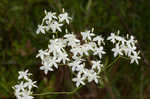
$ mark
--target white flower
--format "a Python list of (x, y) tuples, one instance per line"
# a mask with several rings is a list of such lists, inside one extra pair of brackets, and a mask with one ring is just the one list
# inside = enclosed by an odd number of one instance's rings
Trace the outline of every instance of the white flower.
[(61, 62), (62, 60), (63, 64), (67, 63), (65, 62), (71, 60), (68, 58), (68, 54), (66, 53), (60, 53), (58, 56), (58, 61)]
[(24, 85), (26, 88), (27, 86), (30, 91), (32, 88), (33, 87), (38, 87), (35, 85), (36, 81), (33, 82), (30, 78), (25, 84), (24, 82)]
[(73, 48), (70, 50), (73, 54), (73, 57), (76, 57), (78, 54), (83, 55), (83, 52), (81, 50), (81, 46), (80, 45)]
[(79, 74), (80, 74), (84, 73), (85, 69), (85, 63), (82, 64), (78, 65), (77, 64), (76, 72), (77, 70)]
[[(32, 92), (32, 88), (34, 87), (38, 87), (35, 85), (36, 81), (33, 82), (29, 77), (31, 75), (29, 72), (27, 75), (28, 70), (24, 71), (26, 72), (22, 71), (20, 71), (18, 72), (22, 75), (24, 75), (17, 78), (19, 79), (21, 77), (22, 79), (20, 80), (24, 80), (19, 83), (21, 84), (16, 85), (13, 87), (11, 88), (13, 88), (15, 92), (14, 93), (17, 99), (32, 99), (35, 97), (31, 96)], [(27, 78), (29, 79), (26, 79)]]
[(113, 33), (110, 34), (112, 35), (108, 37), (107, 40), (111, 40), (112, 43), (115, 43), (116, 41), (116, 35)]
[(74, 34), (67, 34), (63, 36), (65, 37), (67, 42), (68, 42), (68, 46), (74, 47), (80, 44), (80, 40), (78, 40)]
[(29, 78), (27, 77), (31, 75), (32, 74), (28, 73), (28, 69), (25, 71), (19, 71), (19, 75), (18, 79), (24, 79), (28, 80)]
[[(135, 52), (136, 48), (135, 46), (128, 45), (124, 47), (122, 47), (123, 51), (124, 49), (125, 55), (131, 56), (130, 55)], [(128, 43), (127, 42), (127, 44), (128, 44)]]
[(116, 57), (118, 55), (123, 55), (122, 50), (119, 45), (119, 43), (117, 43), (115, 48), (112, 49), (112, 50), (114, 53), (114, 57)]
[(80, 52), (81, 54), (79, 55), (83, 55), (84, 54), (88, 56), (90, 54), (88, 52), (89, 48), (88, 44), (83, 44), (81, 47)]
[(140, 58), (136, 52), (135, 51), (134, 55), (132, 55), (130, 56), (131, 60), (130, 64), (131, 63), (133, 63), (135, 61), (138, 65), (138, 59), (140, 59)]
[(40, 67), (40, 69), (45, 71), (44, 72), (47, 76), (48, 71), (53, 71), (53, 68), (47, 65), (44, 65)]
[(57, 21), (53, 21), (50, 25), (50, 27), (53, 33), (54, 32), (55, 34), (56, 30), (57, 30), (61, 32), (62, 31), (60, 27), (64, 25), (63, 24), (59, 24)]
[(69, 14), (66, 12), (64, 13), (63, 13), (58, 16), (59, 20), (59, 22), (67, 21), (65, 22), (68, 24), (69, 24), (69, 20), (73, 19), (67, 15)]
[(94, 42), (88, 42), (90, 43), (86, 43), (82, 45), (82, 49), (84, 50), (84, 53), (88, 52), (90, 50), (94, 51), (95, 46), (96, 48), (96, 43)]
[(100, 47), (96, 47), (94, 53), (94, 55), (99, 55), (100, 60), (102, 58), (102, 54), (105, 54), (107, 52), (103, 51), (103, 47), (102, 46)]
[(44, 57), (49, 55), (49, 54), (48, 50), (44, 50), (43, 52), (43, 50), (39, 50), (39, 52), (36, 57), (40, 57), (42, 61), (44, 58)]
[(95, 36), (95, 34), (90, 32), (90, 30), (83, 32), (81, 32), (82, 38), (82, 40), (87, 40), (85, 39), (91, 40), (91, 37), (94, 36)]
[(45, 9), (45, 13), (46, 15), (43, 20), (48, 20), (49, 22), (52, 21), (53, 17), (55, 19), (57, 19), (56, 14), (55, 12), (47, 12)]
[(77, 77), (72, 79), (72, 81), (76, 82), (76, 87), (79, 87), (81, 85), (79, 84), (85, 85), (84, 80), (86, 78), (82, 77), (80, 76), (82, 75), (78, 74)]
[(134, 40), (134, 36), (130, 36), (130, 38), (127, 43), (129, 43), (133, 46), (135, 46), (135, 43), (138, 41)]
[(37, 34), (41, 33), (40, 32), (44, 34), (45, 34), (45, 26), (39, 25), (38, 24), (38, 29), (36, 31)]
[(58, 69), (57, 61), (58, 62), (59, 62), (56, 58), (56, 57), (49, 56), (44, 59), (46, 60), (43, 60), (44, 64), (49, 66), (52, 67), (53, 66)]
[(99, 44), (97, 45), (101, 45), (103, 43), (104, 45), (104, 39), (100, 36), (95, 36), (97, 37), (93, 38), (93, 41), (95, 41)]
[(114, 53), (114, 57), (116, 57), (118, 55), (123, 55), (124, 54), (128, 56), (131, 60), (130, 64), (131, 63), (135, 62), (134, 61), (138, 64), (138, 59), (140, 59), (140, 57), (139, 57), (137, 52), (136, 51), (136, 46), (135, 45), (137, 41), (133, 39), (135, 38), (132, 36), (130, 36), (130, 39), (128, 33), (126, 38), (128, 39), (126, 39), (118, 35), (116, 36), (115, 34), (111, 34), (111, 36), (107, 38), (109, 39), (107, 40), (111, 40), (111, 42), (116, 43), (115, 48), (112, 49), (112, 50)]
[(92, 72), (94, 73), (89, 74), (88, 78), (88, 82), (96, 81), (95, 82), (97, 85), (98, 83), (99, 75), (98, 77), (96, 73), (97, 72)]
[(26, 91), (26, 90), (22, 92), (22, 97), (19, 99), (33, 99), (34, 97), (30, 95), (32, 93), (30, 91)]
[(68, 64), (68, 66), (72, 67), (72, 71), (74, 72), (79, 65), (80, 67), (81, 62), (82, 64), (82, 59), (79, 58), (74, 61)]
[(24, 91), (25, 86), (23, 81), (19, 84), (14, 86), (13, 89), (17, 90), (15, 91), (17, 92)]
[(101, 63), (100, 65), (101, 61), (92, 61), (92, 69), (97, 69), (99, 74), (100, 70), (101, 72)]
[(64, 48), (66, 45), (66, 41), (62, 39), (53, 39), (55, 40), (50, 40), (50, 44), (48, 45), (49, 51), (50, 52), (52, 52), (54, 56), (57, 56), (58, 53), (62, 53), (62, 51), (65, 51)]

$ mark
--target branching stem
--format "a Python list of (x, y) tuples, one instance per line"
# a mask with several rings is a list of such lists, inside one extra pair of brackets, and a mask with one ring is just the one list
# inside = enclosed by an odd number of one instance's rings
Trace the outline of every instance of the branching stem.
[(70, 95), (75, 93), (83, 86), (80, 86), (76, 88), (72, 91), (70, 92), (47, 92), (39, 94), (33, 94), (31, 95), (36, 96), (49, 95), (56, 95), (60, 94), (58, 95), (63, 94)]

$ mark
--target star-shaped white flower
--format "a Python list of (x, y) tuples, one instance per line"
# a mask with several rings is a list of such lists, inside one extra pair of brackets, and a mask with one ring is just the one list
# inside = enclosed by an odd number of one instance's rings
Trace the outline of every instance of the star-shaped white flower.
[(65, 37), (67, 42), (68, 42), (68, 46), (75, 47), (75, 46), (80, 44), (80, 40), (78, 40), (74, 34), (67, 34), (63, 36)]
[(115, 48), (112, 49), (112, 50), (114, 53), (114, 57), (116, 57), (118, 55), (123, 55), (122, 50), (119, 45), (119, 43), (117, 43)]
[(59, 24), (57, 21), (53, 21), (50, 25), (50, 27), (53, 33), (54, 32), (55, 34), (56, 30), (57, 30), (61, 32), (62, 31), (60, 27), (64, 25), (63, 24)]
[(92, 61), (92, 69), (97, 69), (98, 70), (98, 74), (101, 70), (101, 61)]
[(53, 71), (53, 68), (47, 65), (44, 65), (40, 67), (40, 69), (45, 71), (44, 72), (47, 76), (48, 71)]
[(30, 78), (25, 84), (24, 82), (24, 85), (26, 88), (27, 86), (30, 91), (32, 88), (33, 87), (38, 87), (35, 85), (36, 81), (33, 82)]
[(100, 47), (96, 47), (94, 53), (94, 55), (99, 55), (100, 60), (102, 58), (102, 54), (103, 54), (107, 53), (104, 51), (102, 46)]
[(24, 90), (22, 93), (22, 97), (19, 99), (33, 99), (34, 97), (30, 95), (32, 93), (30, 91)]
[(42, 49), (37, 52), (39, 52), (36, 56), (36, 57), (40, 57), (42, 61), (44, 58), (44, 57), (49, 55), (49, 54), (48, 50), (44, 50), (44, 52)]
[(136, 62), (138, 65), (138, 62), (139, 64), (138, 59), (141, 59), (135, 51), (134, 55), (132, 55), (130, 56), (131, 60), (130, 64), (131, 63)]
[(97, 37), (93, 38), (93, 41), (95, 41), (99, 44), (97, 45), (101, 45), (103, 43), (104, 45), (104, 38), (103, 40), (102, 36), (95, 36)]
[(71, 59), (68, 58), (68, 54), (64, 52), (59, 54), (58, 55), (58, 61), (61, 62), (62, 60), (63, 64), (64, 64)]
[(113, 33), (110, 34), (112, 35), (108, 37), (107, 40), (109, 40), (114, 44), (116, 41), (116, 35)]
[(38, 29), (36, 31), (37, 34), (41, 33), (40, 32), (44, 34), (45, 34), (45, 26), (41, 25), (38, 25)]
[(19, 71), (19, 74), (18, 79), (23, 79), (23, 78), (27, 80), (30, 79), (27, 77), (31, 75), (32, 74), (28, 73), (28, 69), (25, 71)]
[(64, 13), (63, 13), (58, 16), (59, 20), (59, 22), (67, 21), (65, 22), (68, 24), (69, 24), (69, 20), (73, 19), (67, 15), (69, 14), (66, 12)]
[(79, 84), (85, 85), (84, 81), (85, 79), (83, 76), (82, 78), (80, 74), (78, 74), (77, 77), (72, 79), (72, 81), (76, 82), (76, 87), (79, 87), (81, 85)]
[(81, 32), (82, 38), (82, 40), (88, 40), (86, 39), (91, 40), (91, 37), (96, 35), (93, 33), (92, 34), (90, 30), (87, 31), (83, 32)]
[(45, 13), (46, 15), (43, 20), (48, 20), (49, 22), (53, 20), (51, 19), (57, 19), (56, 14), (55, 12), (47, 12), (45, 9)]
[(99, 76), (95, 73), (97, 72), (92, 72), (94, 73), (90, 73), (88, 77), (88, 82), (96, 81), (94, 82), (97, 84), (98, 84), (98, 80)]
[(15, 89), (16, 92), (24, 91), (25, 86), (23, 81), (21, 81), (21, 83), (17, 85), (16, 85), (12, 88)]

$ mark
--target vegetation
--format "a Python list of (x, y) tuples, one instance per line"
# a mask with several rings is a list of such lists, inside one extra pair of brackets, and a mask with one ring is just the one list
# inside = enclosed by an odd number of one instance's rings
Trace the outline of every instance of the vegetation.
[[(149, 74), (150, 70), (150, 45), (149, 47), (150, 39), (150, 23), (149, 19), (150, 13), (149, 9), (150, 7), (150, 1), (142, 0), (111, 0), (111, 2), (108, 0), (10, 0), (1, 0), (0, 3), (0, 99), (15, 99), (14, 92), (12, 88), (16, 83), (18, 79), (18, 71), (28, 69), (33, 73), (33, 79), (37, 81), (38, 88), (33, 93), (56, 92), (60, 91), (65, 92), (69, 92), (69, 94), (53, 94), (49, 95), (35, 96), (35, 99), (89, 99), (150, 99), (149, 91), (150, 93), (150, 78)], [(70, 26), (71, 30), (77, 33), (86, 29), (91, 29), (91, 27), (94, 27), (96, 32), (97, 33), (106, 37), (113, 31), (116, 32), (119, 28), (121, 35), (125, 35), (128, 33), (135, 36), (138, 41), (137, 47), (141, 52), (141, 59), (138, 66), (135, 64), (130, 64), (130, 61), (121, 58), (116, 62), (112, 66), (110, 71), (106, 73), (107, 77), (103, 85), (98, 85), (93, 82), (88, 84), (84, 86), (79, 89), (75, 90), (75, 83), (71, 82), (69, 68), (61, 66), (57, 71), (48, 73), (46, 76), (43, 71), (40, 71), (41, 61), (35, 57), (41, 48), (46, 49), (48, 44), (49, 38), (53, 38), (51, 34), (43, 35), (37, 35), (36, 33), (37, 25), (41, 23), (41, 21), (44, 16), (44, 10), (52, 11), (57, 12), (61, 12), (62, 8), (70, 14), (73, 20)], [(105, 56), (106, 63), (116, 59), (112, 57), (113, 53), (110, 53), (109, 56)], [(107, 46), (106, 52), (112, 46)], [(60, 34), (60, 36), (64, 34)]]

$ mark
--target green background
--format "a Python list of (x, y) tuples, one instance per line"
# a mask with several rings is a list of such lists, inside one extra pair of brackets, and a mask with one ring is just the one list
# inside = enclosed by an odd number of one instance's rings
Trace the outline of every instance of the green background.
[[(104, 37), (108, 36), (112, 32), (116, 32), (119, 28), (121, 35), (125, 35), (128, 33), (135, 36), (138, 41), (138, 49), (140, 49), (142, 58), (139, 65), (134, 64), (130, 64), (130, 61), (121, 58), (112, 66), (111, 71), (107, 73), (108, 83), (103, 86), (100, 86), (93, 83), (88, 84), (82, 88), (73, 95), (53, 95), (39, 96), (34, 99), (150, 99), (150, 34), (150, 0), (0, 0), (0, 99), (15, 99), (12, 88), (12, 86), (17, 83), (18, 71), (28, 69), (33, 73), (33, 79), (37, 81), (37, 84), (39, 88), (34, 90), (35, 93), (47, 92), (56, 91), (70, 91), (74, 89), (75, 84), (71, 80), (69, 69), (66, 67), (60, 67), (57, 71), (49, 73), (48, 76), (44, 75), (44, 72), (39, 70), (41, 61), (35, 57), (39, 49), (43, 49), (47, 48), (48, 41), (51, 37), (51, 34), (43, 35), (42, 34), (38, 35), (35, 33), (38, 24), (40, 24), (44, 15), (44, 10), (56, 12), (60, 13), (62, 8), (66, 8), (65, 9), (73, 19), (73, 20), (70, 26), (71, 30), (77, 33), (86, 29), (90, 29), (93, 27), (95, 28), (95, 32), (104, 36)], [(112, 53), (108, 53), (104, 56), (104, 60), (110, 62), (113, 60)], [(109, 50), (113, 46), (107, 45), (105, 50)], [(61, 37), (61, 34), (58, 35)]]

